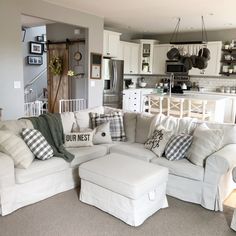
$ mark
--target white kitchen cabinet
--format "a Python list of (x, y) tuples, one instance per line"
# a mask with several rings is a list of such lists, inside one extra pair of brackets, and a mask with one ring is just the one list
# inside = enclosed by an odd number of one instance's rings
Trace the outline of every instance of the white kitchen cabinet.
[(166, 72), (166, 60), (168, 60), (167, 57), (167, 52), (170, 50), (171, 46), (170, 44), (161, 44), (157, 45), (154, 45), (153, 54), (153, 74), (159, 74), (164, 75)]
[[(198, 68), (193, 68), (189, 71), (189, 75), (204, 76), (219, 76), (220, 70), (221, 51), (222, 46), (222, 42), (220, 41), (216, 41), (214, 42), (209, 42), (207, 43), (207, 47), (210, 51), (211, 58), (210, 59), (208, 62), (208, 65), (206, 69), (202, 70), (196, 69)], [(193, 47), (194, 47), (194, 45), (190, 46)], [(195, 51), (197, 50), (192, 49)]]
[(140, 112), (140, 90), (138, 89), (128, 89), (123, 91), (123, 107), (122, 107), (124, 111)]
[(158, 42), (157, 40), (147, 40), (141, 39), (140, 42), (140, 63), (139, 70), (140, 74), (152, 74), (153, 72), (153, 52), (154, 44)]
[(127, 74), (138, 74), (139, 70), (138, 71), (139, 53), (139, 49), (140, 45), (135, 43), (123, 42), (121, 42), (123, 54), (124, 66), (124, 73)]
[(153, 89), (149, 88), (151, 89), (128, 89), (123, 91), (123, 110), (127, 111), (138, 112), (145, 112), (146, 106), (145, 108), (146, 96), (149, 94), (153, 93)]
[(120, 40), (120, 36), (121, 34), (116, 32), (104, 30), (103, 47), (103, 55), (108, 57), (112, 57), (116, 58), (118, 55), (119, 46)]

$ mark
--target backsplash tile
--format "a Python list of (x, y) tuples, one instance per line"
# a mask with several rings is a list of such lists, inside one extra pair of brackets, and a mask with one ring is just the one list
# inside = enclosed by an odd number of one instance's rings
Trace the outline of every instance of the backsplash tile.
[[(214, 78), (208, 77), (190, 77), (190, 81), (193, 83), (194, 82), (196, 83), (206, 91), (213, 91), (211, 92), (219, 91), (222, 86), (227, 87), (236, 87), (236, 77), (212, 77)], [(145, 79), (145, 82), (147, 82), (147, 88), (152, 88), (161, 81), (162, 78), (168, 78), (168, 76), (163, 76), (149, 75), (141, 76), (125, 75), (124, 78), (127, 79), (132, 79), (132, 80), (136, 85), (137, 89), (139, 87), (138, 84), (139, 79), (142, 77), (146, 78)]]

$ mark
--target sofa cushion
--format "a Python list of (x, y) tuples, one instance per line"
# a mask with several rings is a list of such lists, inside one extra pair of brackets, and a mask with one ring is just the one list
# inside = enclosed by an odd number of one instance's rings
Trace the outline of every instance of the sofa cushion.
[(137, 120), (137, 113), (131, 112), (125, 112), (124, 115), (123, 120), (124, 118), (124, 126), (126, 137), (126, 141), (134, 143), (135, 141), (136, 128)]
[(175, 161), (170, 161), (165, 158), (166, 157), (161, 157), (159, 158), (155, 158), (151, 160), (152, 163), (169, 168), (169, 173), (174, 175), (183, 177), (195, 180), (202, 181), (203, 181), (204, 175), (204, 168), (193, 164), (189, 161), (187, 159), (183, 159)]
[(56, 157), (52, 157), (52, 158), (45, 161), (43, 161), (35, 159), (29, 167), (28, 169), (20, 169), (16, 168), (15, 171), (15, 173), (16, 183), (20, 184), (32, 181), (39, 178), (58, 172), (62, 171), (68, 168), (69, 168), (69, 163), (67, 163), (64, 159)]
[(20, 136), (21, 133), (23, 128), (28, 128), (32, 129), (34, 128), (32, 122), (30, 120), (26, 119), (22, 119), (18, 120), (12, 120), (4, 121), (0, 121), (0, 129), (5, 130), (9, 130), (15, 134), (19, 136)]
[(104, 107), (102, 106), (98, 106), (100, 107), (97, 107), (89, 109), (79, 111), (75, 112), (75, 117), (77, 124), (78, 125), (80, 129), (91, 128), (92, 128), (90, 119), (90, 115), (88, 115), (92, 112), (100, 114), (103, 114), (104, 112)]
[(149, 150), (144, 147), (144, 144), (134, 143), (122, 143), (118, 144), (118, 143), (110, 147), (110, 153), (117, 153), (122, 154), (145, 161), (149, 162), (152, 159), (156, 157), (156, 156), (153, 152)]
[(73, 112), (64, 112), (59, 115), (61, 115), (61, 119), (64, 133), (70, 133), (72, 131), (72, 127), (75, 122), (76, 124), (75, 115)]
[(92, 160), (105, 155), (108, 153), (108, 149), (106, 146), (100, 145), (95, 145), (91, 147), (67, 148), (65, 149), (74, 155), (74, 159), (73, 160), (70, 164), (71, 167), (76, 167), (80, 164), (87, 161)]
[(147, 113), (138, 113), (137, 116), (136, 132), (135, 141), (138, 143), (140, 143), (144, 144), (150, 136), (152, 133), (156, 124), (157, 118), (158, 117)]

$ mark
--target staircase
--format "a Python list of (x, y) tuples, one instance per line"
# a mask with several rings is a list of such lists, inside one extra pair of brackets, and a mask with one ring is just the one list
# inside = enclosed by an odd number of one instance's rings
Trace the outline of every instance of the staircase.
[(25, 97), (24, 110), (25, 116), (38, 116), (48, 111), (47, 90), (48, 89), (44, 87), (47, 85), (47, 79), (45, 84), (45, 81), (47, 69), (48, 68), (44, 68), (40, 73), (33, 78), (30, 82), (25, 85), (24, 90), (24, 99)]

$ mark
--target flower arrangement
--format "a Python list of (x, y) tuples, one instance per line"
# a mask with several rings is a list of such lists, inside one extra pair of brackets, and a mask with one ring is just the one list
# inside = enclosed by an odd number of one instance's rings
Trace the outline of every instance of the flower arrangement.
[(62, 58), (61, 58), (57, 56), (53, 56), (49, 63), (49, 67), (53, 75), (61, 75), (63, 70), (63, 62)]
[(83, 73), (74, 73), (76, 72), (72, 70), (68, 70), (68, 71), (67, 75), (71, 77), (78, 76), (82, 76), (85, 74)]

